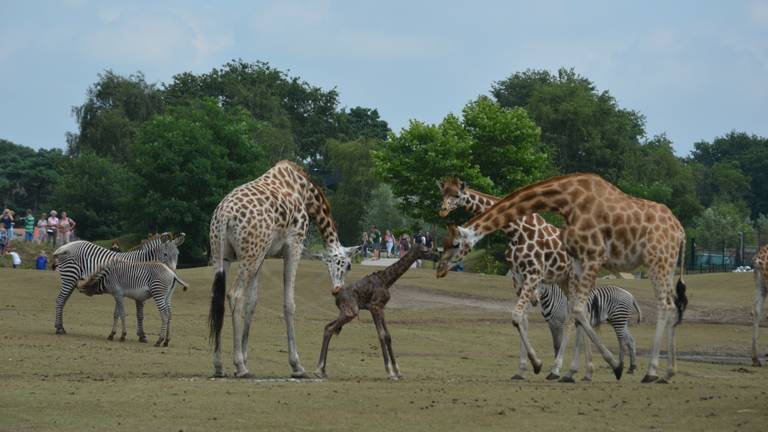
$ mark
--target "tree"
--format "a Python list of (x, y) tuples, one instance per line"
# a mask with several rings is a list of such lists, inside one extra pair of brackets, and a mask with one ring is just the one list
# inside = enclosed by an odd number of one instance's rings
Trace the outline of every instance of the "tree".
[(36, 151), (30, 148), (15, 144), (9, 141), (0, 139), (0, 152), (3, 156), (0, 160), (0, 203), (3, 208), (10, 208), (18, 211), (29, 208), (37, 210), (48, 201), (54, 185), (58, 182), (61, 174), (61, 165), (64, 159), (63, 153), (59, 150), (51, 150), (41, 149)]
[(617, 185), (625, 192), (631, 195), (666, 204), (686, 227), (704, 210), (699, 202), (695, 186), (695, 173), (692, 167), (684, 163), (682, 159), (675, 156), (671, 141), (662, 133), (645, 142), (632, 155), (628, 155), (631, 159), (632, 163), (628, 165)]
[(77, 156), (89, 152), (123, 163), (130, 159), (130, 147), (136, 139), (141, 124), (162, 111), (163, 107), (161, 95), (156, 85), (147, 83), (141, 72), (125, 77), (108, 70), (99, 75), (99, 80), (88, 89), (86, 102), (72, 110), (78, 124), (79, 134), (68, 134), (68, 155)]
[(441, 199), (436, 182), (446, 176), (457, 176), (478, 190), (496, 194), (505, 194), (540, 177), (546, 163), (546, 155), (541, 153), (538, 148), (539, 131), (523, 109), (505, 109), (484, 96), (465, 106), (463, 120), (449, 113), (439, 125), (430, 125), (414, 121), (398, 135), (392, 134), (381, 150), (374, 153), (376, 171), (383, 180), (391, 185), (400, 207), (409, 216), (429, 222), (443, 222), (437, 215)]
[(362, 221), (365, 216), (371, 196), (371, 192), (380, 182), (374, 177), (371, 151), (379, 145), (379, 141), (369, 138), (360, 138), (353, 141), (343, 142), (332, 140), (327, 144), (328, 150), (329, 164), (333, 169), (335, 182), (335, 189), (329, 195), (332, 205), (332, 213), (337, 225), (341, 241), (345, 244), (356, 244), (359, 240), (363, 228)]
[(379, 112), (375, 109), (371, 109), (357, 106), (349, 110), (343, 109), (337, 114), (338, 130), (339, 136), (350, 140), (355, 139), (360, 137), (377, 139), (382, 141), (387, 139), (390, 130), (386, 121), (380, 119)]
[(637, 112), (620, 108), (608, 91), (598, 92), (591, 81), (577, 74), (571, 69), (561, 68), (556, 75), (544, 70), (528, 70), (516, 73), (501, 81), (494, 83), (491, 93), (501, 106), (509, 108), (521, 107), (526, 109), (530, 116), (541, 129), (541, 143), (550, 155), (557, 170), (563, 173), (578, 172), (595, 172), (616, 183), (627, 166), (627, 156), (637, 149), (644, 134), (644, 117)]
[(124, 233), (128, 227), (128, 215), (137, 210), (130, 193), (138, 179), (123, 166), (107, 158), (90, 153), (86, 153), (77, 158), (71, 158), (64, 163), (62, 177), (55, 185), (50, 201), (51, 207), (61, 212), (66, 211), (77, 223), (77, 233), (80, 238), (92, 240), (113, 238)]
[(704, 141), (696, 143), (691, 154), (691, 162), (699, 164), (701, 182), (699, 186), (700, 200), (706, 205), (718, 199), (726, 199), (745, 200), (753, 217), (761, 213), (768, 213), (768, 138), (752, 135), (742, 132), (732, 131), (724, 136), (715, 138), (712, 143)]
[(699, 246), (704, 249), (719, 250), (725, 247), (732, 248), (738, 246), (738, 232), (743, 233), (746, 241), (754, 240), (754, 229), (749, 218), (749, 210), (745, 207), (740, 207), (730, 202), (718, 201), (704, 211), (697, 219), (694, 227), (689, 234), (697, 239)]
[(130, 168), (141, 178), (136, 191), (133, 219), (137, 227), (150, 232), (171, 230), (193, 233), (183, 251), (187, 259), (199, 263), (204, 262), (208, 244), (208, 224), (210, 216), (218, 203), (232, 188), (255, 178), (267, 169), (263, 148), (253, 139), (259, 126), (245, 110), (238, 108), (225, 109), (209, 98), (181, 106), (169, 106), (166, 113), (145, 123), (133, 151), (134, 157)]

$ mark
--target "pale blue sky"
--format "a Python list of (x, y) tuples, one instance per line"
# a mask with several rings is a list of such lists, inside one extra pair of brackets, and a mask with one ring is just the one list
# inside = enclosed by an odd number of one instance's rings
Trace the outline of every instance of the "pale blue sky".
[(375, 107), (396, 132), (412, 119), (438, 123), (448, 112), (458, 112), (467, 101), (489, 91), (492, 83), (524, 69), (572, 67), (615, 96), (622, 107), (638, 110), (646, 116), (648, 135), (667, 132), (680, 155), (686, 155), (698, 139), (710, 140), (733, 129), (768, 136), (768, 0), (724, 1), (472, 1), (355, 1), (119, 2), (80, 0), (46, 1), (0, 1), (0, 137), (32, 147), (65, 147), (65, 132), (76, 130), (70, 107), (84, 102), (86, 89), (105, 68), (124, 74), (142, 71), (149, 82), (168, 82), (174, 73), (189, 71), (203, 73), (236, 57), (249, 61), (262, 60), (322, 87), (339, 89), (341, 105)]

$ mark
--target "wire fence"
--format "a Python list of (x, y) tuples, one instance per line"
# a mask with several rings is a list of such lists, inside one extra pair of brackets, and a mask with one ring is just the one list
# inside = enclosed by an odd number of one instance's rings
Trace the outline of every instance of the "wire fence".
[(687, 273), (700, 273), (746, 271), (750, 271), (753, 259), (759, 248), (767, 242), (768, 238), (758, 235), (756, 239), (750, 242), (745, 242), (743, 235), (739, 235), (729, 241), (723, 241), (721, 245), (716, 248), (702, 248), (698, 246), (695, 238), (689, 238), (687, 242), (688, 247), (685, 258), (685, 265)]

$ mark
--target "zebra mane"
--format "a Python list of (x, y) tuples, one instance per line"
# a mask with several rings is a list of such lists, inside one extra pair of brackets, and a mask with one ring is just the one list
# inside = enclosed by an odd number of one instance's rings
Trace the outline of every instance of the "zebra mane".
[(145, 239), (141, 241), (141, 243), (128, 250), (127, 252), (138, 250), (142, 250), (149, 249), (154, 246), (165, 236), (170, 239), (174, 238), (173, 237), (173, 233), (159, 233), (153, 234), (149, 236)]

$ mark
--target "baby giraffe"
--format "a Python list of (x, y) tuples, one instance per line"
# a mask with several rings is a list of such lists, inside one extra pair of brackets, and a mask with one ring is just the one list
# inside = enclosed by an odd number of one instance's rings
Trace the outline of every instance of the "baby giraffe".
[(370, 311), (378, 334), (386, 369), (390, 379), (395, 380), (402, 378), (392, 350), (391, 337), (387, 328), (384, 315), (384, 309), (390, 298), (389, 289), (411, 266), (417, 259), (429, 259), (435, 261), (439, 258), (439, 254), (431, 251), (423, 244), (417, 242), (407, 254), (385, 269), (377, 271), (353, 283), (346, 285), (334, 295), (337, 306), (340, 312), (338, 318), (325, 325), (323, 342), (317, 369), (314, 374), (322, 379), (327, 376), (325, 370), (328, 347), (333, 334), (339, 334), (343, 326), (356, 317), (361, 309)]

